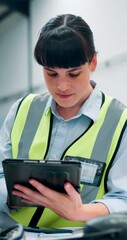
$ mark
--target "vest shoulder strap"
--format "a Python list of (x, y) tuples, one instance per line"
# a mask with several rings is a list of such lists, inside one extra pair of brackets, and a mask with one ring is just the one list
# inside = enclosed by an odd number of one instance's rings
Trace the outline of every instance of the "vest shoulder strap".
[[(12, 130), (11, 135), (12, 143), (12, 147), (13, 157), (16, 158), (21, 158), (28, 157), (29, 150), (35, 135), (37, 129), (39, 125), (40, 121), (41, 118), (45, 109), (47, 102), (49, 98), (49, 94), (47, 93), (43, 94), (30, 94), (25, 97), (22, 101), (18, 109)], [(23, 149), (22, 143), (25, 143)], [(27, 142), (26, 140), (27, 138)]]

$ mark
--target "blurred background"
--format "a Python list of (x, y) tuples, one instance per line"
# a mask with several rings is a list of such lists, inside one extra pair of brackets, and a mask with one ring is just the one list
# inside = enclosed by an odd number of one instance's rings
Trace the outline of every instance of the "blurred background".
[(33, 55), (34, 47), (39, 35), (40, 29), (50, 18), (63, 13), (70, 13), (82, 16), (84, 19), (90, 26), (94, 34), (95, 45), (98, 53), (98, 66), (96, 72), (90, 77), (97, 82), (105, 93), (114, 97), (122, 101), (127, 106), (127, 0), (63, 0), (4, 0), (0, 0), (0, 127), (11, 105), (19, 98), (30, 92), (40, 92), (45, 90), (45, 86), (41, 67), (35, 61)]

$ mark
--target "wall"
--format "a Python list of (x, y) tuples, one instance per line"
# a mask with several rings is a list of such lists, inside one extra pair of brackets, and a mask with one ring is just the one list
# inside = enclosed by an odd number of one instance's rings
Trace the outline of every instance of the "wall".
[(23, 16), (15, 12), (13, 14), (9, 15), (9, 17), (3, 20), (0, 24), (0, 114), (0, 122), (2, 122), (5, 115), (8, 110), (13, 102), (17, 99), (17, 93), (22, 93), (27, 89), (28, 85), (28, 70), (27, 37), (27, 19)]
[[(36, 0), (32, 1), (32, 16), (33, 22), (32, 26), (33, 40), (33, 48), (37, 39), (39, 31), (49, 18), (53, 17), (58, 14), (66, 13), (70, 13), (80, 15), (87, 21), (93, 31), (94, 35), (95, 43), (98, 54), (98, 66), (96, 71), (92, 77), (100, 86), (104, 92), (117, 98), (127, 105), (127, 98), (126, 94), (127, 84), (127, 24), (127, 16), (126, 12), (127, 6), (127, 1), (125, 0), (74, 0), (66, 0), (62, 1), (56, 0), (50, 0), (46, 1), (38, 0), (38, 5)], [(37, 77), (41, 67), (35, 65), (33, 67), (33, 81), (36, 82)], [(38, 77), (38, 78), (40, 82), (40, 78)]]

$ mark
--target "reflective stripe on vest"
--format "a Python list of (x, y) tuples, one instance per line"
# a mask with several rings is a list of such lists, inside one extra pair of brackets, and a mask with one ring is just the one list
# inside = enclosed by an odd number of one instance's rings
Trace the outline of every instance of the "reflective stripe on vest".
[[(94, 187), (85, 186), (81, 194), (82, 198), (85, 203), (89, 202), (96, 198), (101, 198), (105, 192), (104, 186), (105, 174), (110, 162), (117, 147), (118, 141), (127, 118), (127, 111), (123, 105), (116, 100), (111, 98), (112, 97), (105, 96), (105, 102), (101, 108), (98, 121), (91, 126), (79, 139), (69, 146), (64, 155), (76, 156), (96, 159), (101, 161), (106, 162), (106, 168), (99, 189)], [(13, 127), (11, 136), (12, 142), (12, 147), (13, 157), (15, 158), (20, 157), (34, 159), (43, 159), (48, 145), (48, 139), (50, 128), (50, 119), (51, 115), (50, 111), (44, 114), (43, 115), (44, 109), (48, 99), (47, 95), (45, 96), (44, 101), (41, 95), (30, 95), (25, 98), (20, 107)], [(53, 226), (51, 227), (80, 226), (84, 223), (78, 223), (66, 220), (60, 217), (49, 209), (45, 209), (43, 215), (38, 224), (38, 226)], [(13, 212), (12, 217), (24, 225), (28, 225), (31, 218), (35, 212), (36, 208), (23, 208), (17, 212)], [(24, 213), (28, 218), (23, 217)]]
[[(34, 139), (36, 135), (38, 139), (40, 137), (43, 142), (43, 147), (48, 147), (44, 144), (46, 143), (45, 139), (45, 135), (43, 140), (43, 138), (41, 127), (42, 125), (42, 130), (45, 126), (45, 123), (44, 125), (42, 120), (42, 122), (40, 121), (42, 117), (45, 106), (47, 102), (47, 98), (50, 96), (46, 94), (44, 95), (43, 96), (43, 101), (41, 101), (41, 95), (30, 94), (25, 98), (20, 107), (17, 114), (16, 120), (14, 123), (14, 128), (13, 126), (11, 137), (12, 135), (12, 148), (13, 158), (36, 158), (41, 159), (43, 158), (42, 153), (42, 151), (39, 152), (37, 148), (37, 152), (35, 148), (30, 151), (32, 145), (33, 139)], [(15, 129), (19, 129), (16, 132)], [(48, 130), (47, 133), (48, 135)]]

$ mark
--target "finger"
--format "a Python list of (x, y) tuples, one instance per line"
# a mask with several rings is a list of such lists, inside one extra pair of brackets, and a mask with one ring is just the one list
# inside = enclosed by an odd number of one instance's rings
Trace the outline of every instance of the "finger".
[[(42, 198), (42, 194), (40, 198), (40, 194), (39, 196), (36, 195), (35, 197), (32, 193), (32, 197), (28, 195), (24, 194), (25, 193), (18, 191), (14, 190), (13, 189), (12, 194), (20, 197), (21, 198), (21, 202), (24, 202), (30, 204), (42, 205), (42, 202), (41, 204)], [(30, 200), (33, 199), (35, 200)], [(40, 200), (41, 198), (41, 201)]]
[[(17, 192), (18, 195), (19, 191), (21, 193), (23, 193), (27, 195), (31, 196), (35, 193), (37, 193), (37, 191), (35, 190), (33, 190), (29, 188), (19, 184), (15, 184), (14, 187), (13, 193), (14, 191), (16, 195)], [(18, 191), (16, 191), (16, 190), (17, 190)]]
[(65, 190), (70, 197), (75, 198), (76, 196), (76, 199), (79, 194), (72, 185), (73, 184), (71, 184), (68, 182), (64, 184), (64, 186)]
[(12, 194), (20, 197), (26, 199), (30, 199), (30, 197), (23, 192), (14, 190), (13, 189)]
[[(35, 190), (31, 190), (31, 189), (18, 184), (15, 184), (14, 186), (14, 190), (12, 191), (13, 195), (16, 195), (25, 199), (32, 200), (30, 199), (38, 200), (40, 198), (40, 194), (39, 192)], [(42, 195), (41, 196), (42, 198)]]
[(39, 205), (40, 206), (41, 205), (40, 202), (37, 201), (35, 202), (27, 199), (21, 198), (21, 202), (26, 203), (32, 205)]
[[(14, 194), (22, 198), (22, 199), (26, 199), (35, 203), (36, 205), (36, 203), (41, 205), (45, 205), (49, 203), (47, 202), (50, 202), (50, 200), (54, 195), (50, 189), (46, 187), (42, 184), (39, 182), (35, 180), (31, 180), (29, 181), (31, 185), (35, 187), (35, 190), (31, 190), (31, 189), (26, 187), (19, 184), (15, 184), (14, 187), (16, 190), (13, 191), (13, 195)], [(49, 195), (50, 197), (50, 198), (48, 197)], [(17, 190), (19, 191), (16, 191)], [(48, 200), (49, 198), (49, 201)]]
[(55, 195), (53, 194), (57, 194), (57, 192), (47, 187), (41, 183), (34, 179), (30, 179), (32, 180), (29, 180), (29, 183), (35, 188), (42, 194), (44, 195), (42, 196), (45, 196), (49, 198), (53, 198), (51, 197)]

